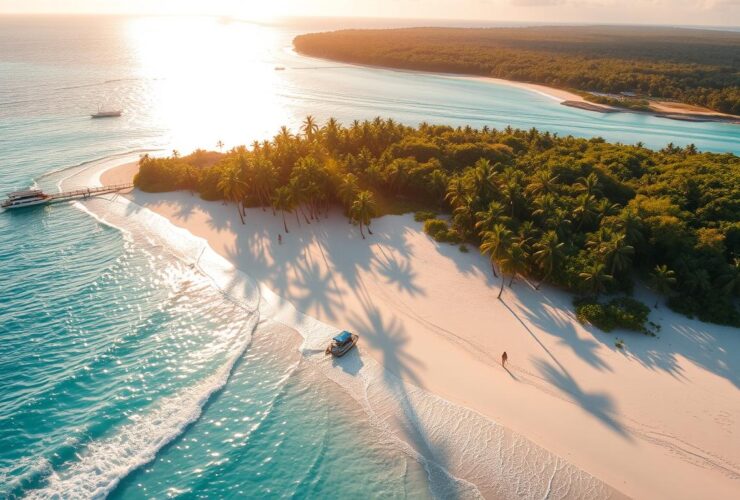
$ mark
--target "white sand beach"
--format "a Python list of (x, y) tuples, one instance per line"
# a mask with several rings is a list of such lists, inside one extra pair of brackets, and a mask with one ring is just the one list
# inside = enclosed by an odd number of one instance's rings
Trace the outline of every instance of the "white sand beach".
[[(372, 222), (373, 234), (363, 241), (358, 230), (337, 212), (308, 225), (287, 214), (289, 234), (284, 233), (282, 219), (269, 210), (249, 209), (243, 226), (234, 205), (204, 201), (188, 193), (145, 194), (136, 190), (129, 196), (138, 204), (152, 210), (207, 241), (215, 251), (306, 314), (331, 325), (360, 333), (359, 356), (373, 358), (406, 382), (494, 420), (604, 482), (625, 495), (636, 498), (737, 498), (740, 486), (740, 331), (678, 316), (661, 303), (650, 317), (663, 328), (656, 339), (631, 332), (604, 333), (575, 321), (570, 295), (547, 286), (538, 291), (521, 278), (497, 300), (499, 280), (492, 276), (488, 262), (473, 248), (465, 254), (455, 246), (436, 243), (423, 233), (411, 215), (383, 217)], [(100, 181), (110, 184), (129, 180), (137, 168), (134, 163), (106, 171)], [(651, 306), (656, 300), (646, 290), (637, 292)], [(507, 370), (500, 366), (501, 352), (508, 352)], [(614, 347), (616, 338), (624, 339), (625, 350)]]
[(473, 76), (454, 76), (454, 78), (460, 78), (483, 82), (495, 83), (528, 90), (534, 92), (570, 106), (593, 111), (614, 112), (646, 113), (668, 117), (693, 117), (737, 122), (737, 116), (716, 111), (700, 106), (658, 99), (649, 99), (650, 111), (644, 111), (633, 110), (626, 108), (619, 108), (586, 100), (582, 95), (566, 90), (539, 84), (522, 82), (491, 77)]

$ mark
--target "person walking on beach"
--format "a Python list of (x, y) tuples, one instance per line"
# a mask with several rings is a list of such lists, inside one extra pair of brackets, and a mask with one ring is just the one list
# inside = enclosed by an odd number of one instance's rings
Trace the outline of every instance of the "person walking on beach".
[(501, 357), (501, 363), (504, 368), (505, 368), (505, 365), (508, 359), (508, 355), (507, 355), (506, 351), (504, 351)]

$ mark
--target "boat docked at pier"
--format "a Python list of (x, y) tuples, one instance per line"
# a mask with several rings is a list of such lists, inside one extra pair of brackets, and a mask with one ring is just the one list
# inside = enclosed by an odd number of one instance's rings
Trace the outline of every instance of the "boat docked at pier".
[(57, 202), (89, 198), (95, 196), (110, 194), (129, 189), (134, 187), (132, 183), (119, 184), (77, 189), (52, 194), (48, 194), (38, 189), (32, 190), (17, 191), (8, 194), (6, 200), (0, 203), (0, 207), (6, 209), (19, 208)]
[(8, 194), (6, 199), (0, 205), (3, 209), (19, 208), (43, 204), (48, 203), (52, 196), (46, 194), (40, 190), (25, 190), (23, 191), (17, 191)]

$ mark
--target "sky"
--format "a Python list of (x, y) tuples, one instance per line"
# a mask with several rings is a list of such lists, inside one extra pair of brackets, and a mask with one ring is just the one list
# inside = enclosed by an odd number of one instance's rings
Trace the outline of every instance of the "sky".
[(0, 13), (72, 13), (214, 15), (259, 20), (282, 16), (301, 16), (376, 17), (393, 18), (545, 22), (609, 23), (740, 26), (740, 0), (256, 0), (0, 0)]

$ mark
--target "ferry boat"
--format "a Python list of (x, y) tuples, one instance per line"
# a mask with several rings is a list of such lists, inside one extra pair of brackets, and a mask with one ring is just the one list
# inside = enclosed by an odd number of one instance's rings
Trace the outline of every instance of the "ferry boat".
[(0, 206), (5, 209), (19, 208), (47, 203), (51, 197), (40, 190), (27, 190), (23, 191), (19, 191), (13, 192), (8, 195), (6, 200), (1, 203)]
[(332, 339), (332, 343), (328, 346), (325, 352), (326, 355), (331, 354), (336, 357), (341, 357), (351, 350), (356, 344), (359, 337), (357, 334), (353, 334), (347, 331), (343, 331)]
[(104, 110), (98, 109), (97, 113), (91, 114), (91, 118), (95, 119), (96, 118), (101, 118), (120, 117), (122, 114), (122, 110), (110, 110), (106, 111)]

